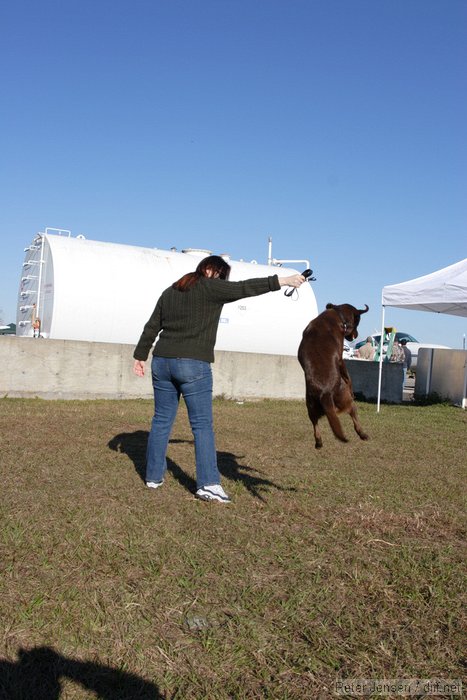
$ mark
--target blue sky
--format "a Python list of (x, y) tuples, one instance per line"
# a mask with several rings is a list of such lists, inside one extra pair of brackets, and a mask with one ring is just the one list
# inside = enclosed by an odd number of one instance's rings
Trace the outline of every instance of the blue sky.
[[(4, 322), (14, 321), (24, 247), (45, 227), (61, 227), (91, 239), (161, 248), (198, 247), (231, 254), (233, 258), (266, 262), (270, 235), (275, 258), (308, 258), (318, 280), (313, 284), (320, 311), (328, 301), (371, 306), (361, 325), (361, 336), (380, 328), (382, 287), (432, 272), (467, 256), (467, 4), (466, 0), (102, 0), (17, 0), (1, 4), (0, 14), (2, 85), (0, 183), (0, 221), (1, 249), (0, 306)], [(387, 308), (386, 323), (413, 334), (420, 340), (461, 347), (467, 319)]]

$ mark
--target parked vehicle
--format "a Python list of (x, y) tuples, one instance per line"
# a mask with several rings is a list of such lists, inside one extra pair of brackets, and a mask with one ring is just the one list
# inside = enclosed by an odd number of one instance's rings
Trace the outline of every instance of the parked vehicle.
[(343, 359), (350, 359), (354, 357), (354, 350), (355, 350), (346, 339), (344, 339), (343, 350)]
[[(395, 337), (400, 343), (404, 338), (407, 342), (407, 346), (411, 352), (412, 358), (411, 369), (415, 369), (417, 365), (418, 353), (420, 348), (427, 348), (450, 349), (448, 346), (431, 343), (421, 343), (413, 336), (404, 332), (396, 332)], [(371, 336), (376, 347), (379, 346), (381, 334), (372, 334)], [(354, 347), (354, 351), (365, 344), (366, 340), (358, 342)], [(385, 355), (387, 343), (383, 343), (383, 355)]]

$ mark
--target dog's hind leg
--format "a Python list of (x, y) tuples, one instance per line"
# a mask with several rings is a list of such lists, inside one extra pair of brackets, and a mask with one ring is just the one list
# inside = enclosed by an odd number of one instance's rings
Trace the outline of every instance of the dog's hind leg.
[(349, 414), (351, 417), (353, 422), (354, 428), (357, 433), (362, 440), (368, 440), (369, 436), (364, 432), (358, 417), (358, 414), (356, 406), (354, 402), (352, 402)]
[(336, 407), (333, 399), (331, 394), (324, 394), (321, 398), (321, 404), (322, 406), (331, 428), (336, 438), (343, 442), (349, 442), (345, 435), (342, 428), (341, 424), (336, 411)]
[(318, 421), (322, 414), (317, 409), (312, 399), (307, 392), (306, 401), (307, 409), (310, 420), (312, 422), (314, 434), (315, 442), (315, 448), (319, 450), (322, 446), (322, 439), (320, 431), (318, 425)]
[(314, 423), (312, 420), (315, 440), (315, 448), (319, 450), (322, 446), (322, 439), (320, 431), (318, 426), (318, 422), (317, 419)]

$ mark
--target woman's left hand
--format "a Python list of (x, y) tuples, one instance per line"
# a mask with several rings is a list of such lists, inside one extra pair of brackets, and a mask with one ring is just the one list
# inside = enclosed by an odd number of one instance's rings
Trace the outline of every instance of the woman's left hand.
[(133, 368), (133, 372), (139, 377), (143, 377), (145, 373), (145, 361), (135, 360)]

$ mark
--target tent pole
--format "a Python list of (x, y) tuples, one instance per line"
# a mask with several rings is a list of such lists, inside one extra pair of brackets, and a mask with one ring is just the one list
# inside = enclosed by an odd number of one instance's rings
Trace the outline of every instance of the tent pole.
[(385, 312), (385, 307), (383, 303), (382, 308), (382, 322), (380, 342), (379, 372), (378, 375), (378, 383), (377, 406), (377, 413), (381, 412), (380, 411), (381, 387), (382, 383), (382, 374), (383, 352), (384, 334)]
[(467, 409), (467, 362), (466, 365), (464, 373), (464, 379), (463, 394), (462, 399), (461, 406), (463, 409)]

